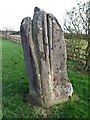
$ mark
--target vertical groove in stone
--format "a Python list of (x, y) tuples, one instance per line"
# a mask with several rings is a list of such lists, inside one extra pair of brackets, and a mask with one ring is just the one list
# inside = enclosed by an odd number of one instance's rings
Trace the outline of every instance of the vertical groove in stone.
[(45, 12), (43, 14), (43, 28), (44, 26), (43, 32), (43, 36), (45, 49), (46, 59), (46, 63), (49, 67), (49, 47), (48, 42), (47, 29), (47, 16)]
[[(47, 26), (48, 30), (47, 28), (48, 33), (49, 47), (49, 58), (50, 62), (49, 60), (50, 64), (50, 69), (51, 73), (53, 70), (53, 49), (52, 42), (53, 44), (52, 39), (53, 39), (52, 36), (52, 21), (49, 15), (47, 15), (47, 24), (48, 22)], [(54, 74), (52, 74), (52, 75), (53, 75)]]

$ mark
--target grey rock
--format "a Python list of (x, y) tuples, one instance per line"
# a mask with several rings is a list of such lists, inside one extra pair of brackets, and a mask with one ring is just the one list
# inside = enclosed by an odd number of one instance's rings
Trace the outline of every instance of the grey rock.
[(30, 17), (25, 18), (22, 20), (20, 29), (21, 33), (21, 38), (24, 54), (25, 62), (29, 78), (29, 82), (30, 94), (37, 103), (42, 105), (43, 106), (48, 107), (54, 104), (64, 101), (68, 99), (68, 95), (67, 93), (68, 89), (64, 89), (67, 84), (68, 77), (67, 74), (67, 69), (66, 62), (67, 58), (65, 41), (64, 38), (64, 34), (58, 21), (52, 14), (47, 13), (39, 8), (37, 7), (35, 7), (34, 11), (34, 15), (32, 21)]

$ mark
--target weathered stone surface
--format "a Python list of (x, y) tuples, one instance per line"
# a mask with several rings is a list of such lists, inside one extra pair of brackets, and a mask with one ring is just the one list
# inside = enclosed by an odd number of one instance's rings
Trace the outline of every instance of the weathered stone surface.
[(60, 25), (57, 20), (52, 14), (48, 14), (44, 11), (37, 7), (34, 10), (34, 15), (32, 20), (28, 17), (23, 19), (21, 23), (20, 32), (21, 30), (21, 39), (24, 52), (24, 56), (28, 74), (29, 76), (29, 82), (30, 94), (36, 102), (37, 102), (42, 105), (47, 107), (52, 105), (63, 101), (68, 99), (68, 89), (67, 80), (68, 80), (66, 63), (67, 57), (66, 53), (66, 49), (63, 32)]

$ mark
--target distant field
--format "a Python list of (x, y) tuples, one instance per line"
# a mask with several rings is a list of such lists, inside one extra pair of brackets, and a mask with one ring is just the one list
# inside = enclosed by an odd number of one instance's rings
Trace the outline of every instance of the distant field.
[[(29, 91), (28, 84), (28, 78), (27, 76), (25, 67), (24, 62), (22, 47), (20, 44), (14, 43), (8, 40), (3, 39), (2, 42), (2, 66), (3, 64), (2, 73), (2, 89), (3, 97), (2, 95), (3, 109), (2, 107), (3, 117), (6, 118), (48, 118), (87, 118), (88, 116), (88, 100), (89, 102), (88, 93), (88, 75), (86, 74), (80, 73), (80, 72), (75, 70), (76, 67), (74, 66), (79, 65), (75, 62), (70, 60), (67, 61), (68, 67), (68, 75), (73, 85), (74, 89), (74, 95), (71, 100), (68, 100), (67, 102), (56, 105), (53, 106), (47, 109), (42, 108), (37, 106), (32, 105), (29, 101), (27, 97), (28, 91)], [(1, 44), (1, 40), (0, 38), (0, 42)]]

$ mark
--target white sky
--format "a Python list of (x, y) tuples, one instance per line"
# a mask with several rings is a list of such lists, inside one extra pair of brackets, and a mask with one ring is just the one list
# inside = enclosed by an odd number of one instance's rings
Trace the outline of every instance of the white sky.
[[(34, 9), (35, 6), (40, 7), (40, 8), (45, 10), (47, 12), (52, 13), (55, 17), (56, 15), (56, 17), (61, 25), (63, 24), (63, 18), (65, 14), (66, 10), (70, 10), (72, 7), (76, 6), (77, 0), (0, 0), (0, 27), (1, 30), (5, 28), (6, 27), (12, 28), (14, 30), (19, 30), (20, 26), (20, 24), (23, 18), (28, 16), (32, 18)], [(88, 0), (82, 0), (83, 2)]]

